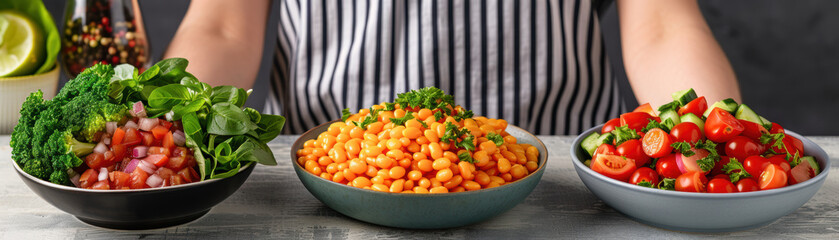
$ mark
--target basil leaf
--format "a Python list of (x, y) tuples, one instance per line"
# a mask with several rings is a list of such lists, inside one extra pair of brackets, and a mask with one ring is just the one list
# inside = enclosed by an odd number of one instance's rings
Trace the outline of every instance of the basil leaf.
[(228, 162), (231, 160), (233, 160), (230, 155), (231, 155), (232, 151), (230, 144), (232, 138), (218, 144), (215, 148), (214, 151), (216, 159), (218, 162), (223, 164)]
[(207, 132), (211, 134), (222, 135), (241, 135), (247, 133), (248, 131), (258, 129), (257, 125), (250, 121), (250, 118), (245, 114), (243, 110), (229, 103), (220, 103), (213, 105), (211, 109), (212, 113), (208, 127)]
[(237, 162), (236, 163), (235, 167), (234, 167), (229, 170), (228, 171), (217, 174), (213, 173), (211, 177), (209, 177), (213, 179), (226, 178), (232, 176), (238, 173), (240, 168), (241, 168), (241, 163)]
[(170, 84), (155, 89), (151, 92), (148, 98), (148, 102), (151, 107), (156, 108), (164, 108), (169, 109), (176, 105), (182, 104), (193, 99), (195, 94), (188, 88), (182, 85), (176, 84)]
[(264, 165), (277, 165), (276, 160), (270, 148), (266, 144), (255, 139), (249, 137), (235, 152), (242, 157), (238, 160), (243, 162), (254, 161)]
[(203, 98), (199, 98), (192, 101), (185, 105), (177, 105), (172, 108), (173, 116), (172, 120), (178, 120), (182, 118), (182, 116), (187, 115), (185, 114), (197, 112), (204, 106), (205, 101)]
[(231, 86), (219, 86), (213, 88), (212, 94), (210, 98), (212, 104), (222, 103), (224, 102), (236, 105), (239, 101), (239, 93), (238, 88)]
[(136, 78), (137, 81), (141, 83), (145, 82), (153, 78), (159, 74), (160, 70), (160, 69), (157, 65), (153, 65), (153, 66), (146, 70)]
[(283, 116), (276, 115), (262, 114), (260, 122), (257, 124), (258, 126), (257, 132), (259, 136), (259, 140), (264, 143), (269, 142), (275, 138), (279, 135), (283, 127), (286, 120)]

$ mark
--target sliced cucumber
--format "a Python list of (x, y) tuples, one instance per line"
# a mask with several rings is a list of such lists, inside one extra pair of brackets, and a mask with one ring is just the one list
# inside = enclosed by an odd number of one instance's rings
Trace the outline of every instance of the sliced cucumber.
[(681, 116), (680, 120), (682, 121), (680, 122), (691, 122), (695, 124), (699, 127), (700, 130), (704, 129), (704, 122), (701, 118), (697, 116), (692, 113), (685, 113), (685, 114)]
[(727, 111), (731, 113), (734, 113), (738, 106), (737, 102), (730, 98), (719, 101), (717, 102), (716, 102), (705, 111), (703, 115), (707, 118), (712, 110), (716, 107), (716, 108), (720, 108)]
[(806, 161), (809, 163), (815, 174), (816, 175), (818, 175), (820, 172), (820, 167), (814, 157), (810, 156), (805, 156), (800, 158), (801, 162)]
[(673, 97), (674, 101), (678, 101), (681, 106), (683, 106), (690, 102), (698, 97), (694, 90), (692, 88), (680, 91), (679, 91), (672, 94), (672, 99)]
[(750, 108), (745, 104), (740, 104), (736, 111), (735, 116), (735, 118), (743, 120), (750, 121), (756, 123), (760, 125), (763, 125), (763, 123), (760, 116), (757, 114)]
[(679, 114), (673, 109), (671, 109), (661, 113), (660, 118), (662, 123), (665, 123), (668, 119), (672, 121), (673, 122), (673, 126), (667, 126), (671, 128), (677, 124), (681, 123), (681, 120)]
[(600, 134), (595, 132), (583, 139), (582, 143), (581, 141), (581, 146), (588, 154), (589, 152), (589, 156), (592, 156), (597, 147), (599, 147), (598, 141), (597, 141), (600, 136)]
[(763, 127), (767, 129), (765, 130), (770, 130), (772, 127), (772, 122), (761, 116), (760, 117), (760, 118), (763, 123)]

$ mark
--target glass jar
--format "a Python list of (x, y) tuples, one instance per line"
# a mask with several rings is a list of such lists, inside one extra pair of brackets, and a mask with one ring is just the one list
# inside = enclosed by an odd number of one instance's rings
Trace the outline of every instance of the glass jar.
[(148, 66), (150, 53), (149, 46), (140, 11), (138, 0), (68, 0), (65, 11), (64, 20), (64, 31), (62, 35), (62, 47), (61, 56), (63, 65), (69, 77), (73, 78), (86, 68), (98, 63), (110, 64), (115, 65), (126, 63), (133, 65), (142, 72)]

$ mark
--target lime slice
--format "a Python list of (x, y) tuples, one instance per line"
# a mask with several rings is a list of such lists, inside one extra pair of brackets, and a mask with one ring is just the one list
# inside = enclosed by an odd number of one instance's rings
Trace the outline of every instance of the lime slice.
[(43, 62), (45, 57), (43, 43), (43, 37), (40, 29), (38, 25), (23, 15), (13, 11), (6, 10), (0, 12), (0, 77), (22, 76), (32, 74)]

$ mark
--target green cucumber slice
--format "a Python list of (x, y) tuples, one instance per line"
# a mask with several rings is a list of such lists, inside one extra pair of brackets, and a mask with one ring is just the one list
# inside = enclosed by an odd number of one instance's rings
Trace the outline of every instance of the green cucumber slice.
[(681, 106), (683, 106), (690, 102), (698, 97), (694, 90), (691, 88), (688, 89), (676, 92), (672, 94), (672, 99), (673, 97), (674, 101), (678, 101)]
[(698, 129), (704, 129), (704, 121), (699, 117), (692, 113), (686, 113), (680, 117), (681, 122), (691, 122), (695, 124), (700, 128)]
[(740, 105), (737, 109), (735, 114), (735, 118), (743, 120), (750, 121), (756, 123), (760, 125), (764, 125), (759, 115), (757, 114), (750, 108), (745, 104), (740, 104)]
[(711, 111), (716, 107), (716, 108), (720, 108), (727, 111), (731, 113), (734, 113), (738, 106), (737, 102), (730, 98), (719, 101), (717, 102), (716, 102), (711, 106), (704, 112), (703, 116), (707, 118)]

